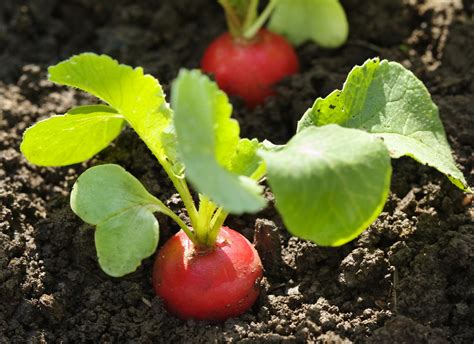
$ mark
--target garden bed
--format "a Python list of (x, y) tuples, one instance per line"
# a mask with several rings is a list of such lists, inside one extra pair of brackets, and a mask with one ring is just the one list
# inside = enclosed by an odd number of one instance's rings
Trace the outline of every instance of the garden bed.
[[(85, 225), (69, 208), (69, 191), (77, 176), (89, 166), (107, 162), (120, 164), (142, 181), (149, 191), (180, 213), (182, 205), (166, 176), (145, 146), (132, 130), (126, 130), (112, 145), (88, 163), (64, 168), (42, 168), (28, 164), (19, 151), (22, 132), (34, 122), (91, 100), (81, 92), (56, 86), (46, 81), (46, 67), (79, 52), (91, 51), (109, 54), (121, 62), (143, 67), (160, 80), (166, 91), (181, 67), (195, 68), (208, 42), (226, 28), (220, 8), (210, 0), (128, 1), (99, 2), (91, 0), (61, 1), (57, 0), (23, 1), (4, 0), (0, 7), (0, 343), (47, 342), (222, 342), (237, 341), (260, 342), (340, 342), (473, 343), (474, 337), (474, 233), (472, 196), (463, 194), (440, 173), (406, 158), (393, 161), (394, 171), (389, 199), (380, 218), (356, 240), (339, 248), (324, 248), (290, 236), (272, 207), (258, 214), (229, 218), (227, 224), (253, 239), (255, 228), (270, 234), (272, 240), (258, 246), (266, 270), (262, 294), (253, 308), (243, 316), (218, 324), (179, 320), (166, 312), (151, 288), (152, 258), (147, 259), (137, 272), (120, 279), (109, 278), (98, 267), (91, 226)], [(234, 116), (241, 122), (242, 136), (266, 138), (276, 143), (285, 143), (294, 133), (296, 122), (316, 98), (340, 87), (350, 69), (370, 57), (378, 56), (400, 62), (425, 82), (437, 104), (456, 158), (470, 185), (474, 185), (474, 157), (474, 33), (473, 8), (458, 1), (402, 1), (389, 0), (369, 2), (345, 0), (343, 4), (349, 16), (351, 36), (344, 48), (332, 51), (323, 50), (310, 43), (297, 49), (301, 60), (301, 73), (285, 80), (278, 87), (279, 95), (253, 111), (247, 111), (238, 99), (234, 99)], [(159, 216), (162, 244), (179, 228), (167, 218)]]

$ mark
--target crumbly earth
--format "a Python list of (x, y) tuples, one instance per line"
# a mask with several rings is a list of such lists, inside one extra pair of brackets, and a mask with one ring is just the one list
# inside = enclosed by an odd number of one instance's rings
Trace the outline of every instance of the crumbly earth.
[[(140, 179), (149, 190), (180, 213), (182, 205), (165, 176), (149, 152), (132, 131), (126, 130), (113, 145), (89, 162), (64, 168), (42, 168), (28, 164), (18, 150), (22, 133), (31, 123), (55, 113), (63, 113), (72, 106), (95, 101), (79, 92), (55, 86), (46, 81), (46, 66), (78, 52), (91, 51), (107, 53), (126, 63), (144, 66), (146, 71), (160, 78), (166, 90), (181, 67), (197, 67), (205, 45), (225, 28), (220, 10), (213, 1), (199, 0), (134, 1), (54, 0), (2, 0), (0, 7), (0, 343), (139, 342), (231, 342), (340, 343), (359, 342), (382, 343), (474, 343), (474, 233), (472, 197), (462, 193), (437, 172), (407, 159), (393, 160), (394, 172), (390, 198), (378, 220), (356, 240), (339, 248), (323, 248), (290, 236), (272, 207), (258, 214), (230, 218), (227, 224), (252, 239), (256, 228), (257, 245), (266, 269), (261, 296), (253, 308), (243, 316), (218, 324), (179, 320), (166, 312), (151, 288), (152, 258), (146, 260), (137, 272), (120, 279), (109, 278), (97, 267), (92, 228), (82, 223), (68, 208), (68, 193), (75, 178), (88, 166), (108, 162), (119, 163)], [(284, 143), (293, 134), (296, 121), (318, 96), (324, 96), (341, 85), (352, 66), (374, 56), (396, 60), (413, 70), (428, 86), (437, 104), (455, 155), (470, 184), (474, 186), (474, 96), (474, 33), (473, 8), (469, 1), (413, 0), (403, 2), (396, 0), (371, 1), (343, 0), (351, 25), (351, 35), (346, 47), (333, 51), (326, 51), (307, 43), (297, 50), (302, 62), (301, 73), (285, 80), (278, 87), (279, 95), (254, 111), (246, 111), (238, 99), (234, 99), (234, 115), (241, 123), (243, 135)], [(162, 243), (178, 229), (167, 217), (159, 216)]]

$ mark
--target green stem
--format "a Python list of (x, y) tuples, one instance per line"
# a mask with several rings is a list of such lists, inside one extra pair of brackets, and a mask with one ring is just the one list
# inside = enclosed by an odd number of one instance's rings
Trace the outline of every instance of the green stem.
[(198, 226), (195, 230), (196, 235), (197, 239), (201, 245), (209, 247), (213, 246), (215, 242), (209, 238), (209, 234), (211, 230), (211, 222), (214, 213), (217, 207), (213, 202), (211, 202), (207, 196), (201, 194), (199, 195), (200, 201), (198, 216)]
[(179, 180), (181, 187), (181, 191), (178, 191), (182, 199), (186, 209), (187, 209), (191, 224), (197, 223), (197, 215), (198, 213), (193, 199), (187, 183), (185, 179), (183, 178), (179, 178)]
[[(159, 154), (151, 148), (155, 147), (148, 139), (144, 139), (145, 143), (150, 149), (152, 151), (172, 182), (175, 188), (178, 192), (188, 213), (192, 227), (197, 223), (197, 211), (191, 194), (185, 179), (177, 176), (174, 172), (171, 165), (168, 161), (165, 156)], [(197, 242), (195, 236), (187, 226), (173, 211), (164, 205), (161, 201), (157, 200), (160, 204), (167, 212), (166, 214), (172, 218), (183, 230), (193, 242)], [(132, 123), (129, 123), (141, 138), (147, 138), (148, 136), (143, 133), (132, 125)]]
[(194, 244), (198, 244), (196, 236), (178, 215), (177, 215), (168, 207), (162, 202), (158, 199), (154, 197), (155, 204), (158, 206), (158, 210), (173, 219), (185, 233)]
[(259, 2), (259, 0), (250, 0), (250, 4), (248, 6), (243, 26), (244, 31), (253, 24), (256, 19)]
[(215, 213), (210, 223), (210, 231), (208, 235), (208, 240), (213, 243), (216, 242), (217, 238), (218, 235), (222, 226), (226, 219), (229, 214), (228, 212), (224, 211), (222, 207), (220, 207)]
[(172, 182), (175, 188), (179, 193), (181, 198), (188, 213), (192, 225), (194, 228), (197, 224), (198, 218), (198, 213), (191, 194), (185, 179), (177, 177), (172, 170), (172, 168), (168, 161), (157, 156), (160, 163)]
[(198, 243), (194, 234), (184, 222), (180, 219), (178, 215), (177, 215), (172, 211), (170, 209), (170, 213), (164, 213), (167, 215), (175, 221), (185, 233), (193, 243), (193, 244), (197, 245)]
[(265, 176), (267, 171), (265, 162), (262, 162), (258, 168), (254, 171), (250, 177), (252, 179), (258, 182)]
[(253, 38), (262, 27), (269, 17), (273, 11), (278, 1), (279, 0), (270, 0), (270, 1), (260, 15), (253, 23), (250, 27), (246, 28), (243, 34), (244, 38), (249, 40)]
[(205, 196), (201, 194), (199, 196), (200, 201), (199, 205), (198, 218), (198, 222), (195, 231), (198, 237), (198, 238), (202, 238), (203, 235), (205, 235), (207, 222), (208, 215), (209, 209), (209, 199)]
[(223, 8), (225, 12), (226, 17), (228, 26), (230, 32), (233, 37), (237, 37), (241, 36), (242, 24), (240, 19), (235, 10), (229, 1), (230, 0), (218, 0), (219, 3)]

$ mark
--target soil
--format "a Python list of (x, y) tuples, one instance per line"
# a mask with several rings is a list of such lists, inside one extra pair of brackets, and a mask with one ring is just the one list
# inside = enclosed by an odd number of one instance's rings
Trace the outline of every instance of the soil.
[[(151, 288), (152, 257), (134, 273), (118, 280), (107, 276), (98, 268), (91, 227), (82, 223), (69, 209), (68, 194), (75, 179), (86, 167), (106, 162), (119, 163), (140, 179), (151, 192), (181, 213), (182, 204), (151, 154), (131, 130), (126, 130), (114, 143), (90, 162), (63, 168), (42, 168), (28, 164), (18, 150), (23, 131), (35, 121), (94, 100), (80, 92), (53, 85), (46, 80), (47, 66), (82, 51), (106, 52), (124, 63), (144, 66), (146, 71), (158, 77), (166, 89), (181, 67), (196, 68), (207, 43), (226, 28), (216, 1), (196, 0), (139, 1), (49, 0), (2, 0), (0, 8), (0, 343), (138, 342), (142, 343), (165, 342), (260, 342), (474, 343), (474, 232), (472, 196), (464, 194), (437, 172), (408, 159), (393, 161), (394, 172), (390, 197), (380, 218), (356, 240), (339, 248), (324, 248), (290, 236), (272, 207), (258, 214), (230, 218), (227, 224), (252, 239), (254, 235), (266, 270), (261, 295), (253, 308), (242, 316), (219, 324), (180, 320), (167, 313)], [(341, 85), (352, 66), (374, 56), (395, 60), (414, 71), (427, 85), (439, 107), (453, 151), (470, 184), (474, 186), (474, 31), (473, 6), (470, 1), (414, 0), (388, 0), (378, 1), (342, 0), (350, 20), (351, 34), (346, 46), (334, 51), (323, 50), (310, 43), (298, 48), (302, 71), (278, 85), (279, 95), (253, 111), (246, 110), (239, 99), (233, 99), (235, 117), (240, 121), (243, 135), (283, 143), (293, 135), (296, 121), (318, 96), (324, 96)], [(160, 215), (161, 244), (178, 229), (166, 218)]]

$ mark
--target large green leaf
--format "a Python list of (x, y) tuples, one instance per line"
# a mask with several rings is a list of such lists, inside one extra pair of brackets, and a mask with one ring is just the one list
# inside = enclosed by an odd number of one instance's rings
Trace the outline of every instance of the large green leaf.
[(153, 254), (157, 247), (159, 235), (158, 230), (158, 223), (153, 215), (153, 211), (164, 211), (161, 202), (147, 192), (141, 183), (134, 177), (118, 165), (108, 164), (90, 168), (81, 175), (73, 186), (70, 201), (72, 210), (84, 221), (97, 227), (95, 237), (100, 266), (107, 274), (117, 277), (135, 271), (143, 259)]
[(22, 152), (31, 163), (44, 166), (63, 166), (81, 162), (92, 157), (110, 144), (119, 134), (122, 128), (124, 121), (122, 116), (116, 113), (114, 109), (104, 105), (93, 105), (89, 106), (81, 106), (73, 109), (63, 116), (53, 116), (37, 123), (26, 130), (20, 147)]
[(340, 4), (338, 0), (278, 0), (276, 6), (269, 23), (269, 29), (287, 36), (290, 41), (297, 45), (301, 44), (307, 40), (311, 40), (324, 47), (331, 48), (335, 48), (341, 46), (347, 40), (348, 32), (348, 22), (343, 8)]
[[(217, 88), (216, 84), (212, 82), (198, 71), (188, 71), (182, 70), (173, 85), (172, 90), (172, 106), (175, 112), (174, 121), (177, 135), (179, 152), (186, 168), (186, 177), (192, 182), (199, 192), (204, 194), (228, 211), (233, 213), (254, 212), (260, 209), (266, 204), (261, 194), (261, 189), (258, 184), (246, 176), (233, 173), (230, 169), (237, 164), (234, 157), (241, 157), (245, 155), (235, 154), (239, 143), (239, 128), (237, 122), (230, 118), (231, 112), (231, 107), (225, 94)], [(240, 165), (235, 170), (240, 172), (247, 170), (245, 166)], [(246, 155), (246, 160), (253, 164), (253, 160)]]
[(469, 190), (466, 181), (462, 173), (456, 166), (438, 113), (438, 109), (431, 99), (429, 92), (423, 84), (415, 75), (398, 63), (384, 60), (373, 59), (367, 61), (364, 65), (355, 67), (349, 74), (342, 91), (334, 91), (326, 99), (318, 98), (311, 109), (305, 113), (298, 126), (298, 132), (311, 125), (321, 126), (331, 123), (336, 123), (346, 127), (362, 129), (384, 140), (392, 157), (410, 156), (421, 163), (431, 166), (446, 175), (457, 186), (465, 190)]
[(391, 172), (390, 158), (387, 150), (381, 140), (360, 130), (342, 128), (336, 125), (329, 125), (322, 127), (310, 127), (295, 135), (285, 147), (272, 151), (262, 152), (267, 165), (269, 183), (275, 196), (277, 209), (281, 214), (285, 225), (292, 234), (325, 246), (339, 246), (355, 238), (375, 220), (383, 208), (389, 192)]
[[(164, 96), (162, 89), (158, 81), (150, 75), (144, 75), (143, 69), (139, 67), (134, 69), (132, 67), (120, 64), (115, 60), (105, 55), (98, 55), (90, 53), (83, 53), (49, 68), (49, 79), (55, 83), (75, 87), (94, 95), (108, 104), (124, 117), (155, 155), (164, 155), (167, 147), (163, 147), (161, 134), (170, 124), (172, 115)], [(172, 140), (167, 140), (168, 144), (172, 144)]]

